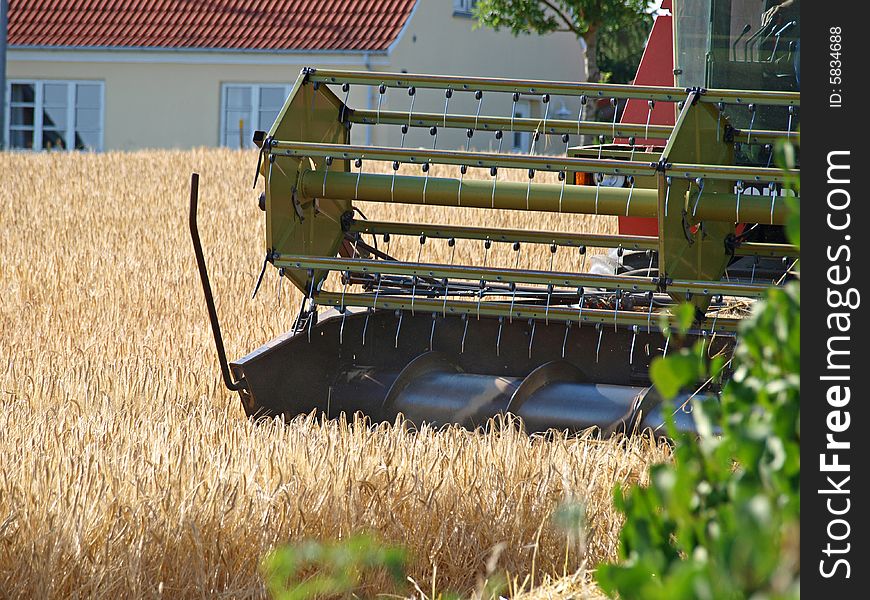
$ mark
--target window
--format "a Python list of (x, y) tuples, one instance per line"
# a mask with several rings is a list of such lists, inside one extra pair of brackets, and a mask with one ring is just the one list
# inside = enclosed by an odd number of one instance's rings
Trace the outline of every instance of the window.
[(103, 124), (104, 82), (84, 81), (66, 81), (10, 80), (7, 85), (7, 97), (9, 101), (6, 116), (7, 129), (4, 133), (6, 145), (10, 149), (51, 150), (56, 149), (103, 150)]
[(252, 139), (254, 130), (269, 130), (280, 112), (290, 91), (290, 86), (282, 84), (224, 84), (222, 90), (221, 135), (221, 145), (236, 148), (253, 147)]
[(469, 17), (473, 17), (473, 10), (477, 3), (477, 0), (454, 0), (453, 4), (454, 6), (453, 16)]
[[(528, 153), (530, 149), (531, 137), (529, 131), (513, 131), (513, 152)], [(514, 111), (514, 118), (526, 118), (530, 117), (530, 105), (528, 101), (520, 101), (516, 103)]]

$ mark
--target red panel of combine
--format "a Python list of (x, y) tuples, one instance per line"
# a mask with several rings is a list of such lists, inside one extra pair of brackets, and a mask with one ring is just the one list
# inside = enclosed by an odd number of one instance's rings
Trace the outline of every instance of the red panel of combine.
[[(638, 85), (651, 85), (674, 86), (674, 69), (672, 23), (672, 16), (667, 13), (656, 18), (640, 63), (634, 83)], [(660, 102), (656, 104), (650, 115), (647, 101), (635, 99), (628, 99), (620, 122), (646, 125), (648, 114), (650, 124), (661, 125), (675, 125), (675, 112), (673, 103)], [(654, 236), (658, 234), (657, 219), (651, 218), (627, 217), (619, 216), (619, 233), (629, 235), (649, 235)], [(662, 140), (652, 140), (636, 139), (638, 146), (662, 144)], [(671, 0), (662, 0), (661, 9), (671, 10)]]

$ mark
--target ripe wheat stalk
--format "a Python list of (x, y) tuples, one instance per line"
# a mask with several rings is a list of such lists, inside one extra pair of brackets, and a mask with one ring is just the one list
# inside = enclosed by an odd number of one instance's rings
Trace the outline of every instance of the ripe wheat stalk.
[[(222, 388), (186, 225), (189, 172), (201, 172), (200, 226), (229, 356), (239, 356), (287, 330), (302, 297), (286, 290), (278, 302), (273, 273), (253, 302), (249, 298), (263, 255), (263, 220), (250, 185), (256, 158), (251, 152), (197, 150), (91, 154), (0, 154), (0, 282), (0, 597), (264, 597), (265, 591), (258, 567), (261, 557), (273, 546), (306, 538), (331, 539), (366, 530), (409, 549), (409, 575), (425, 589), (471, 591), (483, 574), (493, 548), (503, 545), (496, 569), (509, 574), (516, 594), (548, 580), (549, 589), (595, 594), (583, 572), (565, 580), (553, 579), (614, 557), (620, 523), (611, 501), (613, 484), (644, 481), (649, 464), (668, 459), (668, 447), (641, 437), (604, 441), (558, 435), (530, 438), (511, 429), (489, 435), (450, 428), (413, 434), (387, 424), (373, 428), (301, 418), (289, 423), (253, 423), (244, 418), (237, 398)], [(370, 218), (456, 222), (469, 218), (454, 210), (417, 207), (407, 212), (382, 204), (363, 207)], [(536, 228), (612, 231), (613, 222), (551, 215), (533, 221)], [(583, 502), (587, 517), (585, 537), (559, 528), (552, 516), (564, 502)], [(504, 227), (528, 227), (528, 214), (476, 212), (473, 217)], [(363, 589), (372, 594), (386, 583), (375, 573), (363, 581)], [(477, 261), (476, 247), (459, 249), (455, 260)], [(560, 268), (577, 268), (577, 255), (557, 255)], [(448, 247), (432, 243), (430, 259), (443, 261)], [(529, 265), (549, 259), (544, 252), (523, 255)]]

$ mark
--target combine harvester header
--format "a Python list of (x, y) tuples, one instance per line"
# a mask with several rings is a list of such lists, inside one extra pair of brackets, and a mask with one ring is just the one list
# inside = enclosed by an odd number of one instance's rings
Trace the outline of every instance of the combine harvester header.
[[(266, 217), (265, 259), (257, 287), (270, 264), (306, 296), (293, 330), (227, 366), (195, 224), (197, 193), (196, 177), (191, 190), (191, 226), (226, 385), (239, 392), (248, 415), (295, 415), (316, 410), (330, 417), (361, 411), (377, 420), (393, 420), (400, 412), (416, 423), (480, 425), (502, 412), (521, 416), (528, 430), (601, 428), (610, 431), (661, 426), (664, 418), (647, 372), (651, 360), (676, 346), (661, 329), (676, 302), (691, 302), (696, 320), (685, 345), (700, 339), (708, 355), (732, 352), (739, 319), (721, 314), (737, 302), (756, 299), (771, 285), (781, 284), (799, 251), (785, 242), (747, 241), (747, 233), (759, 226), (781, 228), (789, 215), (782, 185), (791, 174), (769, 165), (774, 142), (792, 136), (798, 92), (642, 86), (328, 70), (304, 68), (271, 130), (254, 134), (260, 150), (256, 176), (266, 178), (261, 205)], [(541, 212), (658, 218), (658, 236), (567, 233), (360, 219), (354, 205), (357, 201), (480, 209), (479, 224), (495, 211), (528, 210), (530, 225)], [(551, 99), (571, 96), (582, 106), (604, 99), (615, 106), (623, 99), (674, 107), (674, 126), (589, 121), (548, 118)], [(610, 249), (614, 268), (559, 272), (518, 268), (519, 249), (528, 244), (541, 244), (551, 252), (589, 254), (592, 248)], [(361, 86), (407, 97), (408, 111), (365, 110), (347, 105), (351, 89)], [(546, 106), (543, 120), (486, 114), (486, 98), (502, 94), (514, 104), (522, 98), (536, 97)], [(453, 251), (459, 243), (479, 246), (479, 264), (447, 263), (420, 262), (425, 244), (443, 244)], [(354, 125), (400, 129), (400, 146), (367, 146), (350, 144)], [(712, 387), (677, 399), (679, 427), (692, 428), (691, 403), (716, 398)], [(506, 244), (517, 253), (517, 269), (487, 266), (487, 255), (495, 244)], [(442, 95), (443, 113), (414, 111), (415, 96), (424, 90)], [(502, 152), (503, 139), (515, 131), (529, 134), (529, 154)], [(396, 235), (417, 238), (419, 250), (404, 257), (390, 255), (390, 242)], [(755, 128), (755, 114), (772, 110), (788, 123), (781, 131)], [(452, 129), (465, 131), (466, 149), (438, 147), (438, 133)], [(449, 112), (451, 99), (462, 94), (474, 99), (476, 114), (458, 115)], [(405, 147), (405, 136), (417, 127), (429, 132), (431, 144), (425, 148)], [(450, 165), (456, 172), (452, 178), (431, 176), (433, 165)], [(528, 183), (498, 179), (509, 168), (522, 171)], [(473, 151), (469, 142), (489, 138), (496, 151)], [(486, 168), (490, 179), (466, 178), (468, 168)], [(392, 174), (370, 172), (377, 162), (390, 164)], [(554, 172), (557, 183), (541, 183), (534, 175)], [(736, 127), (733, 114), (745, 114), (749, 126)], [(583, 135), (600, 141), (596, 146), (578, 146)], [(544, 147), (562, 148), (559, 155), (540, 154)], [(403, 175), (409, 164), (419, 173)]]

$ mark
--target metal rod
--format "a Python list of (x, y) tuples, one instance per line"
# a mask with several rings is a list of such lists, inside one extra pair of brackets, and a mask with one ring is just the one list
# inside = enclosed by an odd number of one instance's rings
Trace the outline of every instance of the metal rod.
[[(335, 84), (345, 83), (368, 85), (384, 84), (388, 87), (403, 88), (413, 85), (419, 88), (431, 88), (440, 89), (451, 88), (461, 91), (483, 91), (514, 92), (537, 95), (546, 93), (569, 96), (587, 95), (596, 98), (634, 98), (675, 102), (685, 98), (686, 88), (655, 86), (634, 86), (630, 85), (581, 82), (562, 82), (516, 79), (379, 72), (352, 71), (321, 69), (307, 69), (306, 74), (308, 81)], [(800, 94), (795, 92), (754, 91), (708, 89), (699, 97), (699, 101), (707, 103), (721, 101), (738, 104), (754, 101), (760, 104), (779, 105), (800, 105)]]
[[(487, 301), (482, 303), (479, 309), (481, 316), (507, 318), (511, 313), (509, 303), (500, 301)], [(516, 303), (512, 311), (513, 318), (544, 319), (544, 306)], [(593, 309), (588, 307), (583, 310), (582, 322), (608, 324), (613, 323), (614, 317), (612, 310)], [(447, 314), (459, 316), (476, 314), (478, 309), (476, 302), (456, 300), (450, 300), (447, 306)], [(617, 316), (617, 323), (622, 326), (645, 325), (647, 321), (646, 313), (626, 310), (620, 310)], [(410, 297), (383, 296), (379, 302), (383, 310), (410, 311)], [(550, 319), (555, 322), (578, 321), (576, 309), (562, 306), (556, 306), (550, 308)], [(716, 335), (726, 335), (736, 332), (743, 319), (718, 317), (716, 324)], [(419, 311), (437, 311), (441, 309), (441, 301), (424, 298), (417, 298), (415, 304)], [(321, 292), (317, 298), (321, 306), (338, 306), (341, 295), (329, 292)], [(346, 297), (347, 303), (352, 306), (371, 305), (371, 294), (351, 294)], [(671, 315), (663, 315), (666, 326), (675, 326), (676, 322)], [(697, 329), (709, 332), (710, 327), (704, 327)], [(661, 321), (655, 320), (657, 330)]]
[(199, 174), (192, 172), (190, 187), (190, 199), (189, 226), (197, 264), (215, 344), (220, 368), (225, 386), (231, 391), (247, 390), (248, 386), (244, 378), (234, 381), (228, 365), (218, 317), (216, 310), (198, 229), (197, 218)]
[[(406, 162), (413, 164), (431, 163), (489, 168), (493, 166), (558, 172), (563, 170), (622, 175), (648, 176), (654, 174), (658, 167), (657, 163), (603, 159), (551, 156), (498, 154), (489, 152), (467, 152), (456, 150), (419, 149), (305, 142), (295, 141), (272, 140), (271, 154), (299, 157), (324, 157), (329, 156), (346, 160), (360, 158), (374, 160)], [(667, 163), (666, 168), (677, 176), (692, 178), (703, 177), (712, 179), (784, 182), (787, 177), (798, 176), (800, 171), (771, 168), (716, 165), (698, 165), (686, 163)]]
[[(462, 207), (527, 210), (526, 197), (529, 191), (529, 210), (547, 212), (560, 212), (559, 200), (562, 196), (561, 212), (578, 214), (625, 215), (628, 197), (631, 193), (629, 216), (654, 217), (658, 214), (658, 191), (637, 187), (633, 190), (603, 186), (568, 185), (562, 192), (560, 184), (531, 183), (532, 194), (528, 184), (510, 181), (500, 181), (494, 195), (491, 181), (465, 178), (462, 183)], [(357, 199), (375, 202), (395, 202), (407, 204), (423, 204), (422, 190), (426, 185), (426, 205), (457, 206), (458, 179), (430, 177), (427, 184), (425, 177), (397, 175), (394, 184), (391, 175), (365, 173), (360, 176), (352, 173), (333, 171), (328, 174), (329, 198), (335, 200), (350, 200)], [(734, 223), (736, 200), (735, 193), (705, 192), (705, 203), (697, 209), (697, 219)], [(747, 222), (770, 222), (770, 200), (762, 196), (748, 196), (744, 194), (741, 199), (741, 214)], [(322, 173), (317, 171), (304, 171), (301, 176), (299, 191), (302, 197), (309, 199), (319, 197), (322, 184)], [(782, 202), (775, 206), (773, 224), (785, 224), (789, 211), (787, 204)]]
[[(500, 283), (521, 283), (545, 286), (550, 285), (575, 288), (582, 286), (621, 290), (632, 292), (645, 291), (660, 291), (658, 278), (623, 275), (584, 274), (535, 270), (468, 266), (345, 258), (279, 254), (273, 261), (276, 267), (337, 271), (349, 270), (354, 273), (372, 274), (376, 273), (413, 276), (420, 278), (483, 280)], [(741, 296), (753, 298), (762, 297), (770, 287), (766, 285), (686, 280), (672, 280), (667, 287), (667, 292), (712, 295)]]

